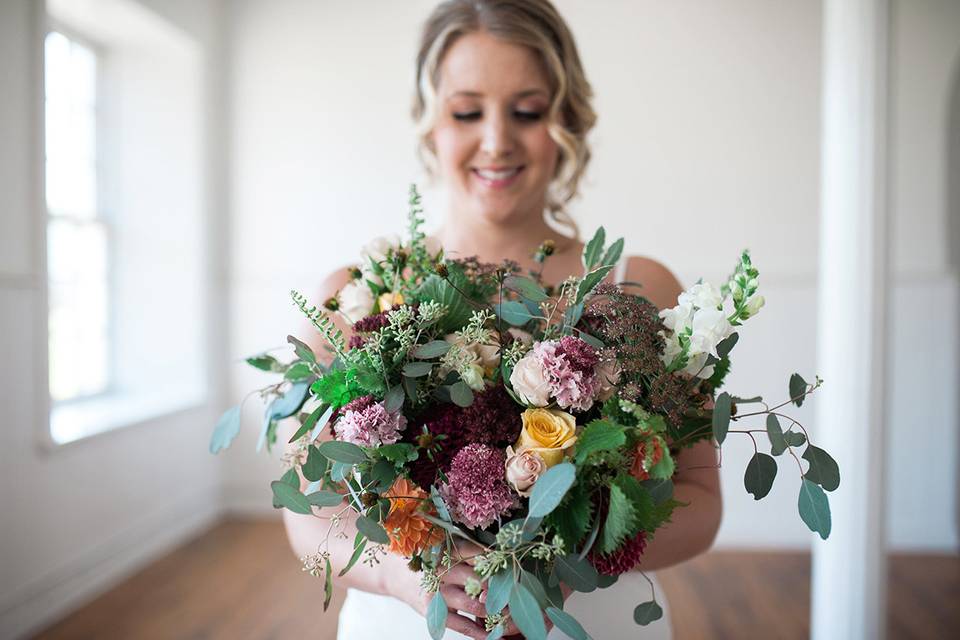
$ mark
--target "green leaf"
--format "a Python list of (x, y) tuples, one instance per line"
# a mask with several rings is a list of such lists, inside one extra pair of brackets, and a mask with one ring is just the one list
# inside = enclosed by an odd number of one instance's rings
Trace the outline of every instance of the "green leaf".
[(521, 569), (520, 574), (520, 582), (534, 597), (541, 609), (545, 608), (550, 605), (549, 598), (543, 585), (537, 577), (528, 571)]
[(294, 346), (295, 353), (299, 359), (311, 364), (317, 363), (315, 354), (309, 346), (292, 335), (287, 335), (287, 342)]
[(311, 482), (321, 480), (327, 470), (327, 458), (321, 454), (320, 450), (314, 445), (308, 446), (308, 453), (306, 462), (301, 467), (301, 471), (305, 479)]
[(548, 617), (559, 630), (574, 640), (589, 640), (590, 637), (576, 619), (569, 614), (555, 607), (547, 607), (546, 612)]
[(568, 307), (564, 313), (564, 325), (568, 327), (573, 327), (577, 325), (582, 315), (584, 308), (584, 304), (582, 302)]
[(717, 344), (717, 353), (720, 359), (728, 356), (730, 352), (737, 343), (739, 338), (738, 334), (735, 332)]
[(790, 397), (796, 406), (799, 407), (803, 404), (804, 398), (804, 394), (808, 386), (804, 379), (797, 373), (791, 375), (789, 382), (789, 389)]
[(289, 390), (283, 395), (272, 401), (267, 410), (270, 419), (276, 421), (292, 416), (299, 410), (305, 401), (309, 393), (310, 385), (312, 381), (294, 383)]
[(451, 348), (452, 343), (442, 340), (435, 340), (419, 346), (411, 352), (412, 356), (419, 359), (432, 359), (444, 355)]
[(334, 482), (342, 482), (350, 475), (353, 465), (351, 464), (340, 462), (336, 462), (332, 465), (330, 474), (331, 478)]
[(352, 465), (366, 461), (367, 457), (362, 448), (354, 444), (343, 441), (325, 441), (319, 447), (320, 452), (329, 459), (334, 461)]
[(488, 634), (484, 640), (500, 640), (503, 636), (504, 632), (504, 628), (502, 624), (497, 624)]
[(723, 391), (716, 399), (712, 417), (713, 434), (718, 444), (722, 444), (727, 434), (729, 426), (731, 414), (731, 402), (729, 394)]
[(783, 435), (782, 428), (776, 416), (772, 414), (768, 414), (766, 420), (766, 429), (771, 445), (771, 451), (772, 455), (777, 456), (781, 455), (787, 448), (787, 442)]
[(446, 630), (446, 623), (448, 612), (448, 607), (441, 593), (437, 591), (427, 607), (426, 618), (429, 634), (433, 640), (441, 640)]
[(528, 309), (522, 303), (514, 301), (507, 301), (500, 304), (494, 305), (494, 312), (504, 321), (515, 326), (522, 326), (529, 322), (533, 317)]
[(574, 465), (566, 462), (555, 465), (547, 470), (535, 483), (528, 503), (528, 517), (544, 517), (556, 508), (575, 480), (576, 474)]
[(620, 260), (624, 246), (624, 238), (619, 238), (608, 248), (601, 261), (601, 264), (608, 265), (616, 265)]
[(541, 610), (536, 600), (526, 587), (519, 583), (514, 583), (511, 589), (509, 601), (511, 618), (527, 640), (546, 640), (546, 628)]
[(357, 530), (373, 542), (381, 544), (389, 544), (390, 540), (385, 529), (377, 522), (365, 516), (361, 515), (356, 518), (356, 526)]
[(648, 491), (650, 496), (656, 504), (662, 503), (671, 498), (673, 494), (674, 486), (672, 479), (668, 478), (663, 480), (652, 479), (643, 482), (641, 486)]
[(450, 522), (452, 519), (446, 505), (440, 496), (436, 486), (431, 486), (431, 500), (436, 508), (438, 516), (445, 521)]
[(594, 591), (598, 585), (598, 572), (588, 560), (582, 559), (576, 554), (569, 554), (557, 558), (555, 562), (555, 571), (558, 577), (568, 586), (577, 591), (587, 593)]
[(608, 588), (614, 585), (618, 581), (619, 577), (615, 575), (613, 576), (603, 574), (599, 574), (598, 583), (598, 588), (603, 589)]
[(209, 450), (211, 454), (215, 454), (224, 449), (228, 448), (240, 431), (241, 421), (241, 406), (237, 405), (224, 412), (218, 421), (216, 425), (209, 444)]
[(589, 530), (591, 525), (592, 505), (588, 489), (584, 483), (576, 483), (567, 494), (560, 506), (553, 511), (547, 518), (547, 524), (556, 530), (563, 540), (568, 550), (572, 550), (583, 538)]
[(450, 388), (450, 395), (453, 403), (461, 407), (469, 407), (474, 402), (474, 395), (472, 390), (466, 383), (461, 380), (453, 384)]
[(425, 376), (430, 373), (435, 363), (427, 362), (407, 362), (402, 369), (402, 374), (407, 377), (414, 378)]
[(735, 404), (743, 404), (758, 403), (762, 403), (762, 396), (757, 396), (746, 398), (734, 396), (731, 396), (731, 401)]
[(663, 616), (663, 611), (659, 604), (655, 601), (648, 601), (637, 606), (634, 610), (633, 618), (638, 625), (645, 626), (659, 619)]
[(312, 505), (320, 507), (331, 507), (340, 505), (343, 501), (343, 497), (342, 495), (332, 491), (321, 490), (308, 494), (305, 496), (309, 503)]
[(514, 577), (511, 569), (503, 569), (489, 578), (488, 583), (487, 596), (485, 604), (487, 613), (492, 615), (499, 614), (506, 605), (509, 599), (512, 586), (514, 583)]
[(332, 568), (329, 556), (325, 558), (325, 578), (324, 589), (325, 593), (323, 605), (323, 611), (327, 610), (331, 601), (333, 593), (332, 576)]
[(367, 540), (358, 532), (357, 536), (355, 537), (354, 550), (348, 563), (340, 572), (337, 576), (341, 577), (347, 573), (355, 564), (361, 556), (367, 544)]
[(585, 245), (582, 260), (585, 270), (590, 270), (599, 261), (605, 240), (605, 229), (601, 226), (595, 233), (592, 239)]
[(401, 409), (403, 405), (405, 397), (405, 393), (401, 385), (395, 385), (389, 389), (384, 399), (384, 405), (387, 411), (391, 413), (395, 413)]
[(581, 331), (577, 331), (577, 336), (585, 342), (591, 346), (597, 349), (603, 349), (605, 346), (604, 342), (592, 335), (588, 333)]
[[(445, 333), (459, 330), (469, 321), (472, 311), (469, 302), (451, 283), (446, 281), (435, 274), (431, 274), (424, 281), (417, 290), (415, 297), (419, 300), (424, 301), (430, 300), (438, 302), (446, 307), (446, 311), (438, 323), (438, 327)], [(462, 290), (468, 285), (467, 279), (460, 268), (454, 263), (446, 262), (450, 281)]]
[(613, 268), (614, 265), (605, 265), (599, 267), (585, 275), (583, 279), (578, 286), (575, 303), (580, 303), (606, 276)]
[(312, 372), (310, 366), (302, 361), (289, 367), (284, 374), (284, 378), (287, 380), (296, 381), (306, 379), (312, 376)]
[(311, 504), (303, 494), (298, 489), (283, 481), (273, 481), (270, 485), (277, 503), (295, 513), (308, 515), (312, 513)]
[(374, 464), (369, 474), (375, 485), (374, 490), (380, 493), (384, 492), (392, 486), (398, 474), (395, 465), (390, 461), (381, 459)]
[(809, 445), (801, 456), (809, 462), (809, 468), (803, 477), (820, 485), (825, 491), (832, 491), (838, 488), (840, 481), (840, 474), (838, 464), (826, 451), (813, 445)]
[(245, 360), (248, 364), (262, 371), (275, 372), (280, 371), (282, 367), (281, 363), (274, 357), (266, 354), (250, 357)]
[(792, 447), (798, 447), (803, 445), (806, 439), (803, 433), (797, 432), (790, 430), (785, 433), (784, 436), (787, 444)]
[(575, 447), (575, 462), (579, 465), (584, 463), (588, 456), (595, 452), (613, 450), (622, 446), (626, 441), (625, 428), (615, 423), (605, 420), (594, 420), (586, 425), (577, 440)]
[(636, 512), (634, 506), (627, 497), (621, 487), (613, 483), (610, 487), (609, 509), (599, 539), (599, 549), (602, 554), (609, 554), (616, 550), (630, 534), (634, 532), (636, 517)]
[(417, 459), (419, 454), (415, 446), (409, 443), (404, 443), (403, 442), (380, 446), (376, 451), (381, 457), (394, 463), (401, 463), (413, 461)]
[(523, 276), (515, 275), (509, 275), (504, 280), (504, 288), (514, 291), (518, 293), (525, 298), (530, 300), (535, 303), (538, 303), (548, 299), (548, 297), (542, 288), (532, 280)]
[(753, 494), (755, 500), (760, 500), (768, 494), (772, 487), (777, 471), (777, 465), (775, 460), (770, 456), (763, 453), (757, 452), (751, 459), (746, 468), (744, 479), (744, 485), (748, 493)]
[(295, 488), (299, 489), (300, 485), (300, 479), (297, 473), (296, 469), (292, 468), (286, 471), (282, 476), (280, 481), (285, 483)]
[[(305, 435), (309, 432), (317, 425), (325, 424), (326, 420), (332, 412), (332, 407), (328, 404), (322, 404), (315, 409), (307, 418), (296, 432), (287, 443), (292, 443)], [(312, 434), (311, 439), (315, 439), (318, 434)]]
[(831, 530), (831, 517), (828, 498), (820, 486), (804, 478), (801, 485), (798, 503), (798, 509), (801, 517), (810, 530), (819, 534), (822, 539), (827, 539)]

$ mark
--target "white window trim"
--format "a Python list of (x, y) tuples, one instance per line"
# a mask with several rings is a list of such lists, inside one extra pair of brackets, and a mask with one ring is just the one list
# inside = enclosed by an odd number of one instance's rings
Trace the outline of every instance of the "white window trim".
[[(54, 407), (49, 394), (49, 338), (47, 324), (49, 313), (49, 286), (47, 264), (47, 238), (48, 212), (46, 200), (45, 91), (45, 38), (52, 29), (73, 38), (76, 32), (59, 23), (47, 14), (45, 2), (30, 3), (33, 14), (32, 105), (33, 121), (31, 129), (32, 145), (30, 163), (33, 169), (34, 257), (36, 318), (43, 320), (33, 335), (35, 359), (34, 401), (37, 448), (43, 453), (51, 454), (111, 434), (124, 432), (133, 427), (145, 426), (184, 412), (195, 412), (205, 416), (210, 406), (213, 391), (210, 383), (199, 389), (170, 389), (140, 394), (118, 393), (95, 396), (88, 401), (76, 400), (69, 409), (87, 425), (78, 438), (60, 442), (53, 438)], [(81, 42), (88, 43), (89, 39), (77, 36)]]

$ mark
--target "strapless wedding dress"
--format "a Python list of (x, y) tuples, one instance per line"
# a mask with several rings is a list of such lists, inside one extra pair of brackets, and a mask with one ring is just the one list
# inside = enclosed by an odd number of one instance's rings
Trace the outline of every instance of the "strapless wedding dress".
[[(574, 616), (595, 640), (669, 640), (672, 636), (666, 596), (653, 573), (648, 573), (656, 588), (656, 599), (665, 612), (662, 618), (644, 627), (637, 625), (633, 619), (633, 611), (637, 604), (650, 600), (650, 586), (639, 572), (631, 572), (621, 576), (617, 583), (609, 588), (588, 593), (573, 593), (565, 603), (564, 610)], [(425, 619), (406, 604), (391, 597), (349, 589), (339, 617), (337, 640), (429, 640)], [(569, 636), (554, 628), (549, 633), (548, 640), (569, 640)], [(443, 640), (467, 640), (466, 636), (448, 629)]]

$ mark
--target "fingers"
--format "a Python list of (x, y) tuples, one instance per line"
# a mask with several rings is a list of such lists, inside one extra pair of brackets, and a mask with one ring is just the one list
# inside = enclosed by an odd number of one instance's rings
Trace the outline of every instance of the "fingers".
[(448, 607), (452, 610), (457, 610), (472, 614), (479, 617), (486, 617), (486, 611), (484, 605), (467, 595), (460, 587), (453, 585), (443, 585), (441, 588), (441, 593)]
[(488, 635), (482, 624), (481, 624), (454, 612), (450, 612), (447, 618), (446, 627), (473, 639), (480, 640), (484, 640)]
[(453, 567), (443, 575), (443, 582), (446, 584), (461, 585), (465, 585), (470, 578), (479, 580), (472, 567), (464, 564), (458, 564)]
[(483, 553), (483, 549), (474, 543), (460, 539), (455, 542), (456, 549), (461, 559), (471, 566), (475, 564), (475, 557)]

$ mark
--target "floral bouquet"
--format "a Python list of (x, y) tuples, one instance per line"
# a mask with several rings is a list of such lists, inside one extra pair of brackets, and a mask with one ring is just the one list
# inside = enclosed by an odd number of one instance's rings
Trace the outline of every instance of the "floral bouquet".
[[(312, 515), (318, 507), (333, 510), (328, 538), (350, 508), (357, 512), (354, 551), (341, 576), (362, 557), (372, 564), (385, 551), (404, 555), (433, 596), (425, 618), (433, 639), (443, 636), (448, 608), (438, 588), (444, 573), (465, 560), (458, 550), (457, 538), (481, 549), (470, 561), (478, 578), (467, 585), (468, 594), (484, 598), (489, 639), (502, 636), (508, 616), (528, 639), (546, 638), (545, 616), (572, 638), (589, 638), (579, 622), (563, 610), (562, 585), (581, 593), (606, 588), (641, 562), (646, 544), (682, 504), (673, 499), (674, 458), (682, 448), (711, 437), (721, 445), (729, 432), (748, 434), (756, 450), (745, 471), (744, 486), (757, 500), (768, 494), (778, 470), (776, 457), (788, 453), (800, 468), (799, 514), (810, 529), (827, 538), (831, 525), (827, 495), (840, 484), (837, 463), (823, 450), (809, 443), (804, 427), (781, 411), (790, 402), (799, 406), (822, 382), (791, 376), (787, 401), (771, 406), (758, 397), (737, 397), (718, 392), (728, 371), (739, 327), (762, 308), (756, 269), (745, 251), (728, 281), (718, 288), (702, 281), (680, 295), (677, 306), (660, 312), (649, 301), (603, 281), (622, 255), (623, 238), (607, 247), (602, 227), (583, 250), (584, 276), (571, 276), (556, 287), (544, 286), (540, 274), (553, 246), (544, 242), (535, 256), (539, 269), (523, 275), (516, 263), (484, 264), (473, 258), (451, 260), (426, 245), (417, 189), (411, 188), (408, 240), (375, 245), (338, 295), (317, 308), (295, 291), (292, 299), (325, 339), (331, 357), (321, 359), (302, 340), (289, 336), (296, 357), (284, 362), (266, 353), (248, 359), (249, 364), (284, 377), (259, 392), (268, 403), (259, 446), (275, 444), (278, 421), (294, 416), (301, 424), (290, 440), (289, 469), (272, 486), (275, 507)], [(210, 446), (212, 453), (228, 446), (239, 430), (240, 406), (227, 411), (217, 425)], [(331, 597), (333, 568), (323, 540), (317, 553), (304, 559), (306, 570), (325, 579), (326, 606)], [(663, 615), (655, 597), (636, 606), (633, 618), (642, 626)], [(336, 328), (330, 314), (341, 314), (353, 327), (348, 339)], [(766, 431), (771, 454), (760, 451), (753, 433)], [(765, 428), (731, 429), (731, 423), (765, 420)]]

